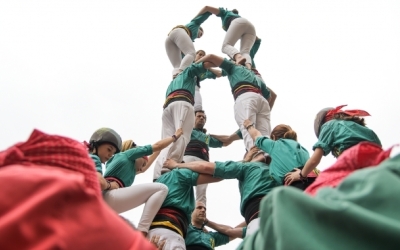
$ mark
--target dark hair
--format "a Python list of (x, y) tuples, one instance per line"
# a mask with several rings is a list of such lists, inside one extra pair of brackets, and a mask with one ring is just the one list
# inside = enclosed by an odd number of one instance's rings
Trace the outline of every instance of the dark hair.
[(198, 52), (203, 52), (205, 56), (206, 54), (207, 53), (203, 50), (200, 50), (196, 51), (196, 54), (200, 53)]
[(203, 110), (196, 110), (195, 112), (195, 116), (198, 112), (203, 113), (205, 114), (205, 111)]
[(275, 140), (281, 139), (291, 139), (297, 141), (297, 134), (289, 125), (281, 124), (279, 125), (278, 125), (272, 130), (271, 135), (272, 136), (273, 134)]
[(238, 15), (239, 13), (240, 12), (236, 9), (234, 9), (230, 12), (234, 12), (233, 13)]
[(352, 121), (360, 125), (365, 126), (366, 126), (366, 124), (364, 120), (364, 118), (361, 118), (357, 116), (350, 116), (344, 113), (337, 113), (339, 114), (334, 114), (333, 119), (349, 121)]

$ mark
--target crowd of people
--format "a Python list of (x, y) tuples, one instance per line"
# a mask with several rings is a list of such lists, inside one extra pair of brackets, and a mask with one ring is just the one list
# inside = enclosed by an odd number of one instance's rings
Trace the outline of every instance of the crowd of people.
[[(239, 15), (238, 10), (205, 6), (188, 24), (175, 26), (169, 33), (165, 42), (166, 52), (172, 66), (171, 81), (166, 91), (162, 117), (162, 139), (154, 143), (140, 146), (131, 140), (122, 140), (119, 133), (110, 128), (100, 128), (83, 144), (62, 136), (48, 135), (36, 130), (26, 142), (17, 144), (0, 153), (0, 173), (3, 183), (0, 229), (0, 246), (4, 249), (103, 249), (115, 248), (128, 249), (186, 249), (190, 250), (213, 249), (239, 237), (244, 239), (238, 249), (332, 249), (372, 249), (381, 246), (387, 249), (398, 245), (399, 221), (397, 210), (400, 171), (399, 157), (390, 158), (390, 149), (384, 151), (377, 135), (366, 126), (364, 117), (370, 114), (363, 110), (344, 110), (345, 105), (321, 109), (315, 117), (314, 128), (317, 139), (311, 156), (297, 139), (297, 133), (287, 124), (280, 124), (271, 129), (270, 114), (278, 95), (266, 84), (254, 62), (261, 41), (251, 21)], [(204, 127), (207, 120), (199, 85), (205, 80), (227, 76), (234, 100), (234, 111), (238, 130), (230, 135), (208, 134)], [(207, 184), (235, 178), (239, 182), (240, 211), (244, 221), (238, 225), (224, 225), (207, 219)], [(226, 34), (222, 44), (222, 52), (226, 58), (195, 49), (193, 42), (205, 32), (201, 26), (212, 14), (220, 17)], [(242, 161), (210, 162), (209, 149), (228, 146), (235, 140), (243, 140), (245, 153)], [(143, 204), (144, 208), (138, 225), (133, 225), (117, 214), (133, 209)], [(330, 153), (337, 158), (336, 163), (322, 173), (317, 169), (320, 159)], [(148, 170), (154, 165), (153, 179), (145, 184), (135, 184), (135, 176)], [(7, 192), (14, 194), (4, 202)], [(12, 192), (13, 185), (21, 187)], [(234, 47), (240, 41), (240, 50)]]

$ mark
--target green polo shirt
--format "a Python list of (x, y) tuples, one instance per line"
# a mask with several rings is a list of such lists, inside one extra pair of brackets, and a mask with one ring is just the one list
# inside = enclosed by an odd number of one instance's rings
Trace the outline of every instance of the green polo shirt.
[(198, 77), (207, 71), (206, 70), (203, 66), (203, 63), (193, 63), (189, 66), (174, 79), (171, 81), (166, 92), (166, 97), (173, 92), (177, 90), (185, 90), (189, 92), (194, 96), (197, 76)]
[(230, 85), (232, 89), (233, 90), (235, 86), (239, 83), (241, 83), (245, 82), (253, 85), (257, 87), (258, 87), (259, 83), (257, 82), (255, 74), (244, 66), (240, 65), (236, 65), (235, 63), (230, 61), (225, 58), (222, 63), (219, 67), (224, 70), (225, 70), (230, 83)]
[(264, 196), (268, 194), (273, 188), (280, 185), (271, 177), (268, 165), (264, 163), (258, 162), (240, 162), (229, 161), (225, 162), (215, 162), (216, 166), (215, 167), (214, 177), (218, 178), (227, 179), (238, 179), (239, 183), (239, 190), (241, 197), (241, 201), (240, 208), (242, 216), (244, 217), (244, 209), (248, 201), (253, 198), (257, 196)]
[(162, 174), (156, 181), (157, 182), (165, 184), (169, 188), (168, 194), (163, 203), (161, 207), (174, 207), (182, 211), (186, 214), (188, 222), (191, 220), (191, 214), (195, 207), (195, 201), (193, 187), (197, 185), (197, 181), (199, 174), (188, 169), (181, 168), (183, 169), (174, 169), (167, 173)]
[(269, 170), (272, 177), (279, 183), (283, 184), (285, 174), (298, 167), (304, 166), (309, 158), (309, 154), (307, 150), (294, 140), (288, 139), (280, 139), (276, 141), (270, 139), (266, 137), (261, 136), (255, 139), (255, 145), (260, 149), (269, 154), (272, 160), (269, 166)]
[(103, 177), (112, 177), (116, 178), (121, 181), (125, 188), (133, 184), (136, 174), (135, 160), (141, 157), (151, 155), (153, 152), (151, 144), (144, 146), (140, 146), (130, 149), (126, 151), (115, 154), (106, 164), (106, 170)]
[(358, 124), (352, 121), (339, 120), (335, 119), (323, 124), (318, 138), (318, 142), (313, 146), (313, 151), (317, 148), (322, 148), (326, 157), (331, 151), (333, 155), (337, 157), (340, 153), (349, 148), (363, 141), (367, 141), (375, 143), (381, 146), (381, 143), (378, 137), (374, 132), (374, 131), (364, 126)]
[(185, 240), (185, 244), (187, 247), (191, 245), (195, 245), (204, 247), (210, 250), (213, 250), (215, 247), (223, 245), (229, 243), (229, 238), (227, 235), (217, 232), (205, 232), (201, 229), (196, 227), (191, 224), (189, 224), (186, 237)]
[(260, 208), (260, 229), (254, 234), (245, 238), (241, 245), (236, 249), (273, 249), (277, 250), (296, 249), (309, 249), (313, 250), (330, 249), (352, 250), (357, 249), (369, 250), (382, 249), (398, 249), (400, 244), (400, 215), (398, 211), (400, 206), (400, 173), (399, 169), (400, 163), (400, 155), (390, 159), (386, 160), (376, 167), (371, 167), (355, 171), (346, 177), (336, 188), (326, 187), (319, 190), (313, 198), (297, 189), (284, 187), (277, 188), (261, 201)]
[(221, 18), (222, 22), (222, 27), (226, 32), (228, 28), (227, 25), (228, 20), (233, 17), (239, 18), (240, 16), (237, 14), (233, 13), (233, 12), (228, 10), (225, 8), (220, 7), (219, 10), (219, 14), (217, 16)]
[(259, 48), (261, 43), (261, 39), (256, 39), (255, 42), (252, 47), (249, 54), (250, 54), (251, 59), (252, 63), (252, 68), (256, 68), (254, 60), (254, 58)]

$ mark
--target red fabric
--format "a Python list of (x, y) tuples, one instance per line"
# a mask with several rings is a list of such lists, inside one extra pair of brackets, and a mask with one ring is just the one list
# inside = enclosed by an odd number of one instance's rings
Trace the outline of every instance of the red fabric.
[(70, 170), (79, 172), (83, 174), (85, 178), (85, 183), (87, 187), (94, 190), (98, 196), (101, 196), (100, 186), (96, 172), (94, 163), (89, 156), (87, 150), (83, 144), (72, 139), (60, 136), (46, 134), (40, 131), (35, 129), (27, 141), (23, 143), (18, 143), (4, 151), (0, 152), (0, 167), (13, 164), (32, 165), (38, 166), (39, 165), (46, 165)]
[(346, 150), (340, 155), (335, 163), (330, 167), (324, 171), (320, 173), (316, 180), (307, 188), (304, 192), (314, 196), (319, 189), (323, 187), (335, 187), (340, 184), (343, 179), (356, 170), (368, 167), (373, 167), (379, 165), (383, 161), (389, 158), (392, 147), (385, 151), (378, 145), (371, 142), (362, 142)]
[(0, 243), (1, 249), (28, 249), (32, 250), (53, 249), (136, 249), (155, 250), (154, 246), (142, 236), (140, 232), (134, 230), (113, 211), (107, 205), (99, 194), (99, 186), (93, 164), (81, 143), (64, 137), (47, 135), (35, 130), (27, 142), (18, 144), (0, 153), (0, 177), (1, 181), (0, 198)]
[(350, 116), (369, 116), (371, 115), (367, 112), (363, 110), (342, 110), (340, 109), (348, 105), (343, 105), (336, 107), (336, 108), (329, 111), (327, 113), (325, 116), (324, 122), (327, 122), (333, 119), (333, 116), (336, 114), (342, 113), (346, 114)]

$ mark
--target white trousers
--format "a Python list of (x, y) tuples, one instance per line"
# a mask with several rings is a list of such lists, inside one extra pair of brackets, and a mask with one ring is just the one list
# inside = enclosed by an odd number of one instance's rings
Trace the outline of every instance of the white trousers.
[[(246, 63), (252, 64), (250, 55), (250, 51), (256, 39), (256, 33), (255, 28), (252, 23), (250, 23), (247, 19), (243, 18), (235, 18), (231, 23), (226, 33), (223, 43), (222, 48), (222, 52), (228, 56), (233, 59), (235, 55), (239, 53), (246, 58)], [(240, 38), (240, 52), (234, 47), (236, 43)]]
[(145, 183), (123, 188), (115, 189), (103, 192), (103, 197), (105, 201), (112, 209), (118, 213), (121, 213), (130, 210), (139, 206), (145, 204), (141, 218), (137, 229), (144, 232), (148, 232), (150, 225), (165, 199), (168, 193), (168, 189), (166, 185), (159, 183)]
[(200, 92), (200, 88), (196, 85), (195, 87), (195, 91), (194, 100), (195, 101), (194, 106), (194, 111), (196, 111), (203, 110), (202, 103), (202, 97)]
[(162, 167), (165, 160), (169, 158), (174, 160), (179, 163), (182, 162), (184, 154), (185, 149), (190, 140), (192, 131), (194, 126), (194, 121), (195, 119), (193, 106), (189, 103), (184, 101), (175, 101), (168, 105), (168, 107), (164, 109), (162, 117), (162, 138), (172, 137), (175, 133), (178, 128), (182, 128), (183, 134), (177, 141), (171, 144), (167, 147), (161, 151), (156, 161), (154, 169), (153, 179), (157, 179), (161, 174)]
[(150, 230), (147, 236), (148, 239), (151, 239), (153, 235), (154, 236), (160, 236), (160, 241), (165, 240), (166, 240), (163, 250), (186, 250), (185, 240), (184, 240), (182, 236), (175, 232), (171, 230), (164, 228), (155, 228)]
[[(208, 185), (209, 184), (200, 184), (202, 185), (198, 185), (195, 187), (196, 191), (196, 202), (201, 202), (205, 204), (206, 205), (207, 198), (206, 197), (206, 192)], [(195, 156), (187, 155), (186, 154), (183, 158), (184, 162), (203, 161), (205, 161), (204, 160)]]
[[(195, 49), (193, 43), (191, 39), (184, 29), (180, 28), (175, 28), (177, 29), (172, 30), (169, 35), (166, 39), (165, 44), (167, 55), (173, 67), (173, 75), (179, 72), (179, 70), (183, 70), (193, 63), (195, 56)], [(185, 55), (183, 59), (182, 58), (181, 51)]]
[(270, 107), (268, 102), (262, 95), (252, 92), (247, 92), (240, 95), (236, 100), (234, 106), (235, 119), (241, 131), (246, 149), (249, 150), (254, 146), (254, 142), (250, 135), (246, 129), (243, 125), (244, 120), (248, 119), (253, 122), (256, 129), (264, 136), (270, 137), (271, 130), (270, 119)]
[(251, 235), (255, 233), (259, 228), (260, 222), (260, 218), (255, 218), (257, 219), (253, 219), (247, 226), (246, 235), (246, 237)]

